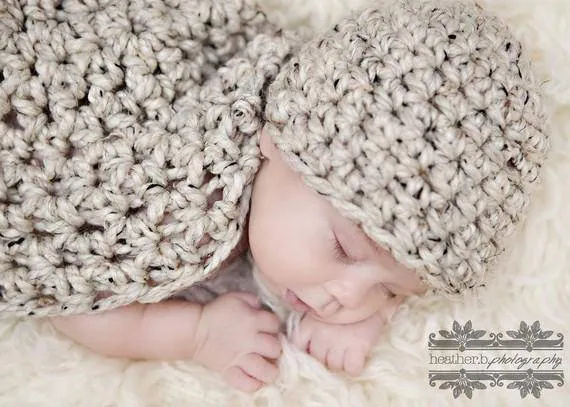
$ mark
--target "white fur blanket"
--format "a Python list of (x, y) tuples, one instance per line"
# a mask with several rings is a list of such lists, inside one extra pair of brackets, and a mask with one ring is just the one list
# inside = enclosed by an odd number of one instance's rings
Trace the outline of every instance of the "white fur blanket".
[[(559, 387), (553, 380), (554, 389), (542, 389), (539, 399), (529, 395), (522, 401), (519, 389), (507, 388), (507, 382), (502, 386), (474, 390), (471, 401), (463, 394), (454, 399), (452, 390), (429, 386), (428, 371), (437, 367), (429, 363), (428, 334), (451, 329), (454, 320), (464, 323), (471, 319), (474, 328), (494, 332), (517, 330), (521, 321), (539, 321), (542, 329), (570, 336), (570, 211), (565, 203), (570, 197), (570, 25), (570, 0), (481, 0), (482, 5), (491, 9), (510, 22), (519, 36), (530, 45), (552, 107), (552, 154), (544, 173), (543, 189), (532, 205), (530, 218), (517, 238), (511, 254), (498, 271), (489, 289), (481, 293), (479, 299), (469, 298), (450, 304), (424, 298), (409, 304), (398, 313), (392, 327), (379, 344), (362, 377), (354, 380), (330, 373), (308, 356), (286, 346), (280, 363), (281, 377), (277, 383), (252, 395), (241, 394), (228, 388), (213, 374), (191, 363), (132, 362), (106, 359), (93, 354), (55, 334), (49, 323), (34, 321), (0, 321), (0, 406), (70, 406), (117, 407), (151, 406), (328, 406), (405, 406), (520, 405), (569, 406), (570, 384)], [(270, 17), (287, 25), (322, 29), (354, 8), (364, 4), (364, 0), (260, 0)], [(567, 348), (556, 352), (563, 360), (558, 368), (569, 372), (570, 353)]]

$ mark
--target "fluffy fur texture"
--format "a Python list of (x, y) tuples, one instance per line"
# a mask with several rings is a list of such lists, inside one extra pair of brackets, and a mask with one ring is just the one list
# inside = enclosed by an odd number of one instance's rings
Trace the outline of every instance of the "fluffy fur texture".
[[(429, 358), (427, 343), (429, 333), (450, 328), (454, 319), (463, 322), (471, 320), (476, 328), (501, 332), (516, 328), (521, 320), (529, 322), (540, 320), (542, 327), (569, 336), (570, 282), (570, 212), (565, 198), (570, 199), (570, 184), (566, 181), (570, 168), (570, 72), (570, 46), (566, 41), (570, 36), (570, 5), (567, 1), (507, 0), (489, 0), (480, 2), (501, 16), (512, 25), (517, 36), (529, 45), (552, 108), (552, 153), (543, 173), (543, 187), (530, 209), (529, 217), (514, 240), (511, 249), (486, 289), (449, 303), (430, 297), (412, 300), (395, 316), (392, 327), (375, 350), (363, 377), (351, 380), (329, 372), (308, 356), (286, 346), (281, 361), (281, 378), (277, 383), (251, 396), (231, 391), (213, 374), (191, 363), (132, 362), (106, 359), (92, 354), (55, 334), (50, 324), (39, 321), (0, 321), (0, 405), (4, 407), (21, 406), (118, 406), (122, 407), (149, 406), (313, 406), (448, 406), (479, 405), (494, 406), (521, 405), (566, 406), (570, 395), (570, 386), (543, 391), (541, 398), (522, 401), (517, 391), (503, 388), (475, 391), (471, 401), (465, 398), (453, 399), (450, 391), (429, 387), (427, 377)], [(303, 25), (320, 31), (347, 13), (348, 9), (365, 4), (362, 0), (263, 0), (262, 4), (273, 19), (291, 25)], [(568, 372), (570, 353), (565, 349), (561, 367)]]

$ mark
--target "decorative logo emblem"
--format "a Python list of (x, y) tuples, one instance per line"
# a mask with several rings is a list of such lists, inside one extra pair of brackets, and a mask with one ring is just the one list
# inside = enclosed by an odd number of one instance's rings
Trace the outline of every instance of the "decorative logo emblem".
[(521, 320), (518, 330), (509, 330), (502, 334), (473, 328), (471, 321), (467, 321), (463, 326), (455, 320), (451, 330), (440, 330), (438, 334), (430, 333), (428, 342), (430, 365), (457, 367), (453, 370), (445, 369), (428, 370), (429, 385), (441, 389), (451, 389), (454, 398), (464, 395), (471, 399), (474, 390), (493, 388), (517, 389), (522, 399), (531, 394), (536, 398), (540, 397), (542, 390), (564, 386), (564, 377), (562, 365), (563, 334), (541, 329), (540, 322), (536, 320), (531, 326)]

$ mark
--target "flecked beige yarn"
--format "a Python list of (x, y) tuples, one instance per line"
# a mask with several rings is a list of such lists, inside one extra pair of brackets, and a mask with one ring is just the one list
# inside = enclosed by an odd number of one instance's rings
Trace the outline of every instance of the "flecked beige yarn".
[(260, 163), (256, 136), (262, 111), (262, 91), (290, 51), (290, 36), (267, 22), (264, 15), (247, 0), (41, 0), (5, 0), (0, 3), (0, 316), (51, 315), (109, 309), (136, 301), (155, 303), (211, 273), (228, 255), (244, 231), (252, 181)]
[(503, 23), (471, 3), (449, 0), (423, 1), (389, 1), (339, 23), (326, 35), (309, 43), (287, 63), (268, 90), (265, 128), (293, 168), (301, 173), (305, 183), (324, 196), (345, 216), (356, 222), (374, 242), (391, 251), (397, 260), (415, 269), (435, 292), (452, 294), (483, 284), (487, 270), (504, 250), (505, 239), (522, 220), (548, 146), (543, 112), (536, 81), (520, 43)]

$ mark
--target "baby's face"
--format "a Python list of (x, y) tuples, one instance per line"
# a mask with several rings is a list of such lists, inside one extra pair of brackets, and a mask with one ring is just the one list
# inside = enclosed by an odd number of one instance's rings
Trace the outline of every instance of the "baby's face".
[(385, 313), (388, 318), (406, 296), (423, 293), (426, 288), (413, 271), (400, 264), (385, 250), (378, 246), (362, 232), (358, 226), (344, 217), (324, 198), (304, 184), (299, 174), (291, 170), (268, 136), (262, 133), (260, 143), (262, 152), (265, 157), (254, 183), (249, 225), (249, 240), (251, 252), (260, 274), (257, 276), (272, 293), (282, 299), (294, 310), (309, 313), (315, 318), (332, 323), (353, 323), (367, 318), (378, 311)]

